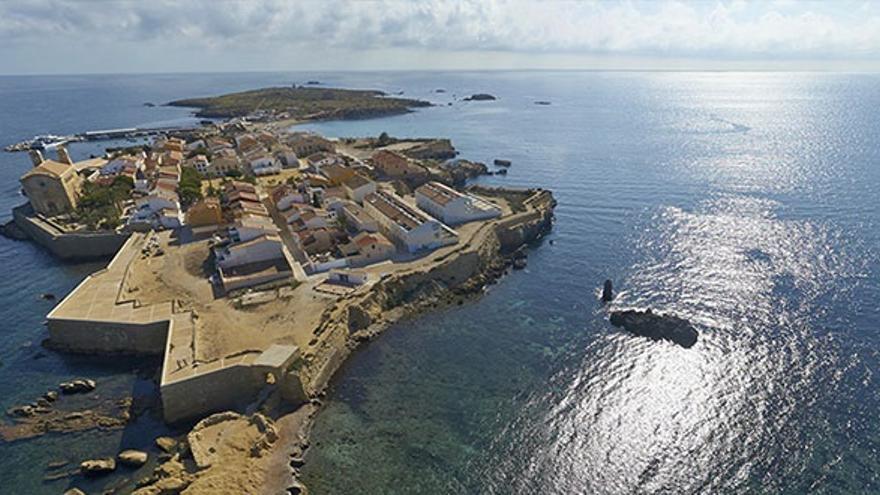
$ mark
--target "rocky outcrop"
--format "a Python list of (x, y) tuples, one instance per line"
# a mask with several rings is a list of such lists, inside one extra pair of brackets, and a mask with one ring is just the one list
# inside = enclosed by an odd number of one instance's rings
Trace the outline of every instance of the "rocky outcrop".
[(98, 400), (92, 405), (92, 409), (74, 411), (59, 409), (54, 402), (58, 400), (57, 392), (50, 391), (32, 403), (13, 407), (6, 413), (14, 419), (13, 424), (0, 423), (0, 439), (9, 442), (36, 437), (49, 433), (65, 433), (97, 429), (115, 429), (124, 427), (132, 418), (132, 398)]
[(414, 159), (424, 159), (447, 160), (455, 157), (458, 153), (452, 144), (450, 139), (434, 139), (418, 143), (412, 147), (402, 151), (404, 155)]
[(10, 221), (0, 226), (0, 235), (15, 240), (28, 240), (29, 238), (26, 232), (21, 229), (15, 222), (15, 220), (10, 220)]
[(100, 458), (83, 461), (80, 465), (81, 473), (87, 476), (96, 476), (110, 473), (116, 469), (116, 462), (111, 456), (106, 458)]
[(604, 282), (601, 297), (602, 302), (611, 302), (613, 299), (613, 285), (611, 280), (609, 278)]
[(96, 384), (94, 380), (86, 379), (78, 379), (68, 382), (63, 382), (58, 385), (62, 393), (67, 394), (87, 393), (95, 390)]
[(158, 448), (167, 453), (172, 453), (176, 451), (178, 443), (175, 439), (167, 436), (163, 436), (155, 439), (155, 443)]
[(497, 99), (495, 96), (487, 93), (477, 93), (465, 98), (464, 97), (464, 101), (493, 101)]
[(656, 340), (667, 340), (675, 343), (685, 348), (689, 348), (696, 344), (698, 337), (698, 333), (688, 320), (672, 315), (656, 314), (650, 308), (644, 311), (633, 310), (617, 311), (611, 312), (610, 321), (612, 325), (623, 328), (637, 335), (646, 337)]
[(148, 455), (146, 452), (130, 449), (120, 452), (117, 456), (119, 462), (124, 465), (132, 467), (139, 467), (147, 463)]

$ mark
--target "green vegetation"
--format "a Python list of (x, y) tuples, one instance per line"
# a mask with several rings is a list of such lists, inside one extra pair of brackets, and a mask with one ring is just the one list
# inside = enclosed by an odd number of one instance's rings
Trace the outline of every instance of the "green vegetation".
[(113, 229), (120, 225), (120, 217), (122, 213), (121, 204), (129, 198), (133, 185), (133, 180), (125, 176), (119, 176), (108, 186), (103, 186), (88, 182), (84, 184), (77, 209), (72, 216), (78, 222), (93, 230), (102, 229)]
[(202, 177), (198, 171), (191, 167), (182, 167), (180, 179), (178, 186), (178, 193), (182, 205), (186, 207), (202, 198), (202, 191), (201, 187)]
[(381, 91), (299, 87), (273, 87), (212, 97), (186, 99), (169, 102), (171, 106), (194, 107), (201, 109), (195, 114), (200, 117), (225, 118), (245, 116), (257, 111), (268, 111), (278, 113), (287, 112), (290, 118), (303, 119), (363, 118), (409, 112), (410, 108), (430, 106), (429, 102), (411, 99), (387, 97)]

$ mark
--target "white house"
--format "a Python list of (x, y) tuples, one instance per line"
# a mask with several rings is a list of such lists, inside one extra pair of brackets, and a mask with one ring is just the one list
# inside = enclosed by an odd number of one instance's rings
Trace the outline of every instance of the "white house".
[(419, 208), (448, 224), (458, 224), (498, 217), (502, 214), (500, 208), (486, 201), (471, 195), (461, 193), (439, 182), (431, 181), (417, 188), (415, 192), (416, 201)]
[(308, 156), (306, 160), (309, 168), (313, 170), (317, 173), (321, 173), (321, 168), (333, 164), (338, 164), (343, 163), (343, 160), (337, 155), (333, 153), (323, 152), (318, 152)]
[(252, 171), (257, 176), (277, 174), (281, 171), (281, 167), (277, 160), (273, 157), (265, 154), (259, 154), (249, 160), (249, 164)]
[(285, 184), (274, 189), (271, 193), (271, 197), (278, 210), (283, 211), (288, 209), (297, 204), (309, 204), (310, 202), (309, 193), (299, 192), (289, 185)]
[(268, 261), (276, 259), (286, 259), (283, 243), (278, 235), (264, 234), (260, 236), (245, 242), (234, 244), (222, 249), (218, 249), (215, 253), (218, 265), (223, 269), (228, 269), (237, 266)]
[(256, 215), (244, 215), (236, 221), (235, 225), (229, 228), (229, 236), (230, 240), (236, 243), (246, 242), (266, 234), (278, 235), (278, 228), (270, 218)]
[(276, 152), (275, 155), (276, 159), (282, 164), (283, 168), (300, 169), (300, 164), (299, 159), (294, 151), (289, 149), (283, 149)]
[(358, 172), (349, 179), (343, 182), (342, 186), (348, 198), (358, 203), (362, 203), (365, 197), (370, 194), (375, 193), (377, 189), (376, 183)]
[(212, 175), (211, 167), (211, 163), (205, 155), (200, 154), (193, 157), (190, 161), (191, 166), (204, 176), (208, 176)]
[(350, 226), (352, 230), (359, 232), (378, 232), (379, 225), (376, 219), (371, 216), (361, 207), (354, 203), (346, 202), (339, 210), (338, 216), (341, 212), (341, 217), (344, 218), (346, 223)]
[(367, 196), (364, 201), (364, 208), (367, 213), (378, 221), (380, 227), (389, 238), (405, 248), (410, 253), (433, 249), (450, 244), (455, 244), (458, 240), (458, 234), (450, 228), (417, 208), (406, 203), (396, 194), (380, 190)]
[(126, 167), (130, 168), (134, 167), (135, 170), (142, 170), (144, 167), (144, 158), (140, 156), (125, 155), (114, 159), (104, 165), (100, 169), (100, 175), (107, 176), (120, 174)]

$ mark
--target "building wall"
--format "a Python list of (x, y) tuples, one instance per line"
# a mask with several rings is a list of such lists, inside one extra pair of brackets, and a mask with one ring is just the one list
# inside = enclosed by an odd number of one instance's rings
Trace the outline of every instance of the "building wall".
[(77, 197), (81, 182), (78, 175), (71, 168), (70, 172), (65, 174), (60, 178), (53, 177), (46, 175), (35, 175), (23, 178), (21, 182), (27, 196), (36, 211), (47, 216), (53, 216), (74, 209), (77, 203)]
[(222, 267), (228, 267), (257, 262), (269, 260), (277, 258), (283, 258), (282, 245), (280, 241), (266, 241), (250, 246), (245, 249), (232, 251), (231, 256), (219, 262)]

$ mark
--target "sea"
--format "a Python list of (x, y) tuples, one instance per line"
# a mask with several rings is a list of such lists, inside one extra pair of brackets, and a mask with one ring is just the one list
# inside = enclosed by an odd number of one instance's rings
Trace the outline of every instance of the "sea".
[[(313, 494), (529, 494), (725, 494), (880, 493), (880, 150), (880, 74), (724, 72), (429, 71), (37, 76), (0, 76), (0, 140), (4, 145), (39, 134), (62, 134), (99, 129), (196, 123), (189, 110), (161, 105), (175, 99), (316, 80), (333, 87), (377, 89), (435, 103), (411, 113), (385, 118), (310, 123), (298, 127), (332, 136), (449, 137), (464, 158), (490, 164), (496, 157), (512, 161), (508, 175), (479, 178), (484, 185), (551, 189), (558, 202), (553, 232), (528, 248), (528, 268), (507, 275), (476, 300), (400, 322), (355, 353), (333, 381), (316, 421), (301, 476)], [(30, 402), (61, 381), (81, 376), (97, 379), (99, 397), (132, 396), (146, 404), (155, 392), (155, 361), (98, 359), (63, 355), (43, 348), (45, 316), (55, 303), (38, 297), (45, 292), (62, 296), (102, 263), (62, 263), (34, 244), (0, 238), (0, 265), (7, 275), (0, 286), (0, 408)], [(75, 468), (80, 460), (133, 448), (150, 450), (153, 437), (180, 432), (162, 425), (153, 406), (125, 429), (47, 435), (0, 445), (0, 493), (57, 494), (75, 485), (91, 493), (131, 489), (126, 480), (147, 475), (151, 466), (95, 480), (73, 476), (47, 481), (45, 475)], [(648, 308), (690, 319), (700, 331), (698, 344), (688, 349), (635, 336), (608, 324), (609, 309)], [(25, 154), (1, 153), (0, 215), (24, 201), (17, 178), (31, 166)], [(74, 159), (100, 153), (107, 142), (72, 144)], [(612, 279), (617, 298), (605, 307), (596, 296), (604, 280)], [(496, 101), (463, 101), (473, 93), (492, 93)]]

